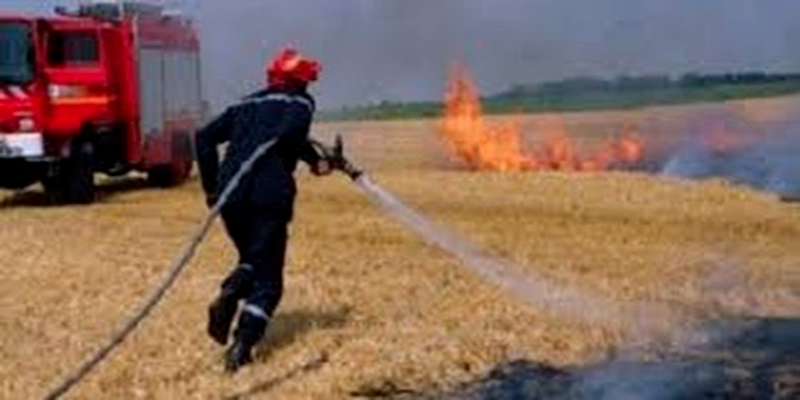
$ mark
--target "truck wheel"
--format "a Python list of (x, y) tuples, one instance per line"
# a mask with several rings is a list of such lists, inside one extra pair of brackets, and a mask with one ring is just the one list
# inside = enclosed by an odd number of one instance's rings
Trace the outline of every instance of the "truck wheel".
[(83, 141), (76, 143), (73, 147), (73, 154), (69, 159), (62, 161), (57, 174), (44, 180), (44, 185), (47, 192), (59, 203), (82, 204), (89, 204), (95, 200), (96, 193), (94, 181), (94, 167), (93, 163), (94, 147), (92, 143), (87, 141)]
[(10, 189), (22, 189), (35, 183), (41, 180), (45, 173), (45, 167), (38, 165), (29, 163), (23, 160), (9, 159), (0, 159), (0, 171), (5, 172), (0, 174), (0, 187)]
[(178, 134), (173, 141), (171, 163), (154, 167), (148, 173), (148, 179), (153, 186), (163, 187), (167, 187), (179, 185), (183, 183), (189, 178), (193, 164), (194, 158), (194, 153), (190, 136), (186, 134)]

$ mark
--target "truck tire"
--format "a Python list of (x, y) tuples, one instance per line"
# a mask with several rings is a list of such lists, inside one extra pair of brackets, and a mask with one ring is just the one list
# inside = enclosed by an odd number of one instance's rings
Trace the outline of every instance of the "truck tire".
[(168, 187), (180, 185), (186, 181), (190, 176), (194, 160), (194, 152), (190, 136), (187, 134), (176, 134), (175, 138), (172, 143), (172, 155), (170, 164), (157, 166), (148, 171), (148, 179), (151, 185), (159, 187)]
[(62, 161), (55, 176), (45, 179), (43, 183), (47, 192), (59, 203), (76, 204), (88, 204), (94, 202), (96, 195), (96, 190), (94, 182), (94, 166), (93, 162), (94, 154), (94, 145), (89, 141), (78, 141), (73, 146), (72, 156), (68, 159)]
[(32, 164), (24, 160), (10, 159), (12, 160), (0, 159), (0, 187), (8, 189), (22, 189), (35, 183), (41, 180), (45, 170), (43, 166)]

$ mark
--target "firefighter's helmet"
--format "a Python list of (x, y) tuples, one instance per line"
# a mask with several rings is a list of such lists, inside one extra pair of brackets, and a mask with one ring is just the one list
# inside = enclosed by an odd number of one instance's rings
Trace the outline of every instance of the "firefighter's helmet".
[(306, 57), (293, 48), (288, 47), (281, 50), (266, 67), (267, 82), (269, 86), (282, 86), (293, 83), (307, 84), (317, 81), (321, 68), (320, 64), (315, 60)]

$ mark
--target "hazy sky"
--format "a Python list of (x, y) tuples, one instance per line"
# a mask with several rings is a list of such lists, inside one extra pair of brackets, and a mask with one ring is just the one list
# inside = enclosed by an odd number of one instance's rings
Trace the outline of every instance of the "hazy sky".
[[(207, 96), (218, 105), (261, 84), (264, 59), (285, 43), (293, 43), (324, 61), (323, 79), (315, 88), (323, 107), (391, 99), (440, 99), (448, 67), (454, 60), (462, 60), (474, 74), (485, 92), (502, 90), (512, 83), (537, 81), (579, 75), (602, 75), (755, 69), (800, 71), (800, 0), (174, 0), (167, 3), (182, 4), (198, 16), (203, 31)], [(0, 0), (0, 9), (48, 10), (54, 3), (69, 4), (74, 1)]]

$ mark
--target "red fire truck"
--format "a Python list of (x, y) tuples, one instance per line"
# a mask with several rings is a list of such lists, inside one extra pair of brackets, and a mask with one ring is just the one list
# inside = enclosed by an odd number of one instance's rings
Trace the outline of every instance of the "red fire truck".
[(152, 184), (163, 186), (179, 184), (187, 179), (193, 166), (192, 134), (201, 121), (204, 111), (201, 91), (199, 39), (191, 20), (152, 4), (121, 1), (94, 1), (79, 6), (75, 11), (57, 10), (57, 16), (47, 18), (7, 14), (0, 10), (0, 187), (21, 189), (40, 181), (49, 193), (64, 202), (89, 203), (95, 198), (94, 174), (98, 171), (115, 177), (134, 170), (146, 172)]

